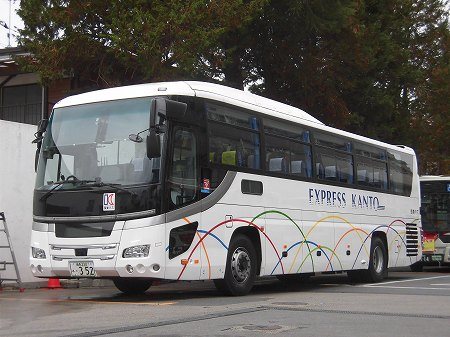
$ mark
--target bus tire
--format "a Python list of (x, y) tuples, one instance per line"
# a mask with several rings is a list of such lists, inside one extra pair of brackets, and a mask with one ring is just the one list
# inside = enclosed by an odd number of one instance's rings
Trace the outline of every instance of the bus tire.
[(257, 263), (257, 254), (252, 242), (246, 235), (238, 234), (233, 237), (229, 247), (224, 278), (220, 279), (214, 280), (215, 285), (218, 290), (228, 295), (237, 296), (241, 296), (249, 293), (253, 286), (256, 277)]
[(381, 281), (387, 276), (387, 272), (388, 258), (387, 250), (383, 241), (380, 237), (376, 236), (372, 238), (370, 253), (369, 267), (366, 273), (366, 281), (376, 283)]
[(148, 279), (130, 278), (114, 278), (113, 282), (117, 289), (124, 293), (124, 294), (131, 295), (143, 294), (149, 289), (153, 281)]

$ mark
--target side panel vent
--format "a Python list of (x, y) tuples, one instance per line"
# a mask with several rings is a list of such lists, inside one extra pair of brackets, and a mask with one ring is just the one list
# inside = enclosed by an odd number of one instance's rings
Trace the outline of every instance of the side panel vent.
[(198, 222), (197, 221), (178, 227), (174, 228), (170, 231), (169, 242), (169, 259), (172, 259), (182, 254), (188, 250), (192, 243), (196, 233), (198, 226)]
[(418, 256), (419, 238), (419, 231), (417, 225), (417, 224), (410, 223), (406, 223), (406, 250), (407, 256)]

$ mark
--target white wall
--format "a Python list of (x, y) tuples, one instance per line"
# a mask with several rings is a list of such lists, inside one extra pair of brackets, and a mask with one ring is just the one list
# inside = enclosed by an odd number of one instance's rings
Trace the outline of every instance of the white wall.
[[(6, 217), (8, 228), (12, 239), (12, 243), (18, 264), (22, 282), (42, 282), (42, 280), (32, 276), (29, 266), (29, 258), (30, 242), (32, 222), (32, 201), (35, 177), (34, 164), (36, 145), (31, 143), (34, 137), (37, 127), (33, 125), (24, 124), (0, 120), (0, 211), (4, 212)], [(7, 271), (0, 271), (2, 277), (15, 277), (14, 266), (8, 266)], [(5, 257), (8, 250), (0, 249), (0, 261), (10, 259), (9, 255)], [(0, 245), (6, 244), (5, 234), (0, 231)]]

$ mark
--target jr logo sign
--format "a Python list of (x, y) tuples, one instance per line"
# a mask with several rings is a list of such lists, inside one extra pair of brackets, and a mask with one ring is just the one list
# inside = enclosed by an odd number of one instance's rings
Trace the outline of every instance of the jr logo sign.
[(115, 193), (104, 193), (103, 196), (103, 211), (114, 211), (115, 209)]

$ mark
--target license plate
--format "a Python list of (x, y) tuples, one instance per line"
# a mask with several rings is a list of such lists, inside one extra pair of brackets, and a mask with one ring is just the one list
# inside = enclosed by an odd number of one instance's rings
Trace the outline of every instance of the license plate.
[(443, 256), (439, 255), (432, 255), (431, 257), (432, 261), (441, 261), (443, 260)]
[(72, 261), (74, 262), (69, 262), (70, 273), (72, 277), (94, 277), (97, 275), (96, 274), (93, 261)]

